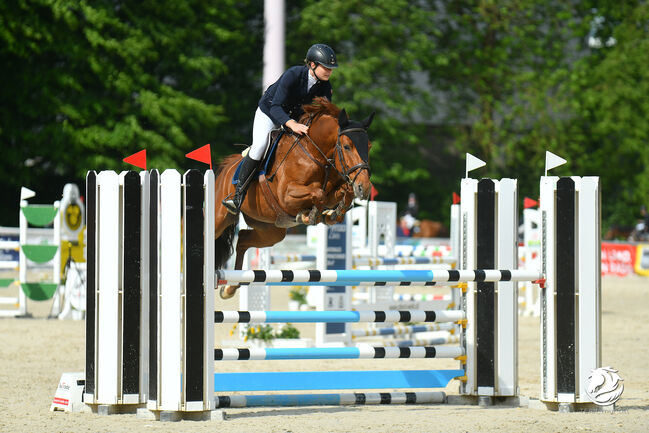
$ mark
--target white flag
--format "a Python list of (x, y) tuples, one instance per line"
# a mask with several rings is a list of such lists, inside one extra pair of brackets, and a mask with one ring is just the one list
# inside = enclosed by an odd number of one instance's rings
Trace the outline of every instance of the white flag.
[(568, 161), (548, 151), (546, 151), (545, 170), (545, 174), (547, 177), (547, 172), (552, 169), (564, 164)]
[(466, 170), (465, 177), (469, 178), (468, 177), (469, 172), (486, 165), (486, 162), (485, 162), (474, 156), (468, 153), (466, 153)]
[(35, 196), (36, 194), (35, 192), (25, 187), (21, 187), (20, 201), (25, 200), (26, 200)]

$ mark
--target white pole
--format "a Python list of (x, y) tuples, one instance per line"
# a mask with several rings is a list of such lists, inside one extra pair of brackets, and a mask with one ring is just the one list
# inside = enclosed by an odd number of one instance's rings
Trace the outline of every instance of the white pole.
[(263, 92), (280, 77), (284, 70), (285, 58), (285, 9), (284, 0), (264, 0), (265, 41), (264, 44), (263, 61), (264, 65), (263, 74)]

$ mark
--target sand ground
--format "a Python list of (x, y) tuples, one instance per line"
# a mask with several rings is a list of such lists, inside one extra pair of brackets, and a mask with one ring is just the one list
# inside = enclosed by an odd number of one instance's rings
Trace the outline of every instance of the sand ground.
[[(409, 432), (486, 432), (501, 431), (562, 432), (566, 431), (623, 432), (649, 432), (649, 375), (647, 371), (649, 322), (646, 313), (649, 309), (649, 279), (636, 276), (622, 278), (603, 278), (603, 365), (618, 368), (625, 384), (625, 391), (614, 413), (559, 413), (539, 409), (440, 405), (416, 406), (364, 406), (258, 409), (254, 408), (228, 409), (226, 421), (162, 423), (138, 419), (133, 415), (100, 416), (95, 414), (50, 412), (49, 408), (62, 372), (84, 371), (84, 322), (47, 320), (50, 302), (30, 303), (28, 307), (35, 317), (29, 319), (0, 319), (1, 350), (0, 359), (0, 432), (138, 432), (145, 431), (168, 432), (249, 432), (339, 432), (362, 431)], [(539, 397), (539, 322), (537, 318), (521, 317), (519, 324), (519, 380), (521, 395), (535, 398)], [(297, 370), (338, 369), (396, 369), (455, 368), (457, 363), (446, 360), (382, 360), (370, 363), (360, 360), (340, 361), (306, 361), (290, 368)], [(286, 369), (286, 361), (250, 362), (222, 364), (224, 369), (232, 371)], [(273, 292), (273, 305), (280, 306), (287, 293)], [(457, 394), (457, 383), (452, 382), (445, 391), (449, 394)], [(222, 304), (221, 309), (236, 309), (235, 300)], [(222, 328), (219, 335), (226, 338), (229, 329)], [(310, 329), (304, 328), (303, 333), (308, 334)]]

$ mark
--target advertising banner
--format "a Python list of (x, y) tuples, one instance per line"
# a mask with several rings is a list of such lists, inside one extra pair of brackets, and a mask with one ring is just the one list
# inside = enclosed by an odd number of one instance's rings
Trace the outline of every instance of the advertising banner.
[(625, 276), (635, 274), (635, 263), (637, 252), (636, 245), (602, 242), (602, 247), (601, 251), (602, 255), (602, 263), (601, 267), (602, 275), (606, 275)]

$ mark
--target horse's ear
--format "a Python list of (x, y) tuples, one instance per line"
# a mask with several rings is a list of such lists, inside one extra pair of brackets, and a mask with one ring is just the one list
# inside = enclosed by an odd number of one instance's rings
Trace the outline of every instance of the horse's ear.
[(376, 113), (374, 112), (372, 112), (366, 119), (362, 121), (362, 122), (364, 129), (368, 129), (371, 124)]
[(344, 128), (349, 123), (349, 119), (345, 109), (342, 109), (339, 114), (338, 121), (339, 126), (340, 128)]

